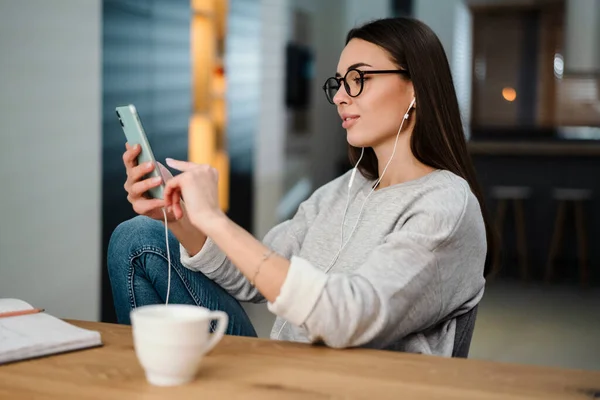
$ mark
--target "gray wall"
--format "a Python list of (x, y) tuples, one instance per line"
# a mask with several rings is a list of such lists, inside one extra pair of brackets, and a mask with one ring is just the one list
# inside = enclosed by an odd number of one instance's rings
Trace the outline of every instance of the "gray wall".
[(341, 121), (334, 106), (327, 101), (321, 88), (326, 78), (335, 75), (340, 54), (343, 49), (346, 32), (349, 27), (347, 20), (354, 20), (353, 16), (347, 15), (348, 9), (348, 3), (343, 0), (333, 0), (326, 2), (321, 2), (315, 18), (315, 42), (317, 62), (315, 66), (316, 85), (315, 96), (315, 112), (312, 128), (310, 162), (310, 175), (314, 190), (335, 178), (339, 173), (339, 161), (345, 157), (346, 151), (346, 134), (341, 125)]
[(261, 0), (261, 22), (260, 69), (261, 74), (260, 83), (260, 112), (259, 123), (255, 139), (254, 170), (254, 234), (261, 239), (275, 225), (279, 222), (274, 211), (277, 207), (283, 193), (285, 124), (284, 83), (285, 75), (285, 50), (289, 12), (287, 0)]
[(59, 317), (95, 320), (99, 315), (100, 238), (100, 106), (101, 2), (97, 0), (30, 0), (24, 1), (0, 0), (0, 183), (2, 187), (0, 208), (0, 297), (18, 297)]
[[(286, 28), (288, 19), (288, 0), (243, 0), (247, 7), (252, 4), (252, 15), (246, 14), (248, 20), (245, 24), (250, 24), (250, 17), (257, 28), (250, 37), (231, 37), (228, 41), (252, 42), (253, 46), (246, 46), (246, 51), (253, 51), (257, 61), (255, 71), (248, 66), (230, 65), (229, 75), (250, 74), (258, 76), (254, 86), (247, 86), (246, 96), (256, 96), (257, 100), (252, 108), (256, 113), (252, 121), (255, 125), (245, 126), (248, 132), (252, 131), (252, 198), (253, 207), (249, 212), (253, 215), (252, 233), (260, 240), (277, 222), (275, 210), (282, 194), (285, 127), (285, 116), (284, 93)], [(243, 304), (259, 336), (268, 336), (273, 322), (273, 315), (267, 310), (266, 305)], [(232, 111), (249, 108), (249, 104), (230, 104)], [(239, 121), (229, 119), (229, 130), (242, 129), (241, 125), (231, 125)], [(232, 14), (241, 9), (241, 0), (237, 0), (238, 7), (231, 10)], [(229, 93), (229, 98), (233, 97), (233, 93)]]
[(255, 150), (255, 139), (259, 125), (261, 77), (260, 72), (260, 60), (261, 10), (259, 0), (230, 0), (229, 7), (225, 56), (225, 66), (228, 89), (227, 94), (227, 143), (230, 160), (230, 208), (228, 214), (236, 222), (249, 231), (253, 231), (253, 178)]
[(391, 16), (392, 12), (392, 7), (391, 0), (373, 0), (369, 1), (359, 0), (346, 0), (346, 31), (356, 26), (370, 21), (374, 19)]

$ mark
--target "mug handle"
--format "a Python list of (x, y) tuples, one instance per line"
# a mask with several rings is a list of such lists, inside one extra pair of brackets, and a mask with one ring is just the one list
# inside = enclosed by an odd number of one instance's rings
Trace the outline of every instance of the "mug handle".
[(223, 337), (228, 326), (229, 319), (227, 314), (222, 311), (211, 311), (209, 315), (209, 320), (217, 320), (217, 326), (214, 332), (210, 335), (210, 339), (205, 349), (205, 354), (211, 351), (219, 342)]

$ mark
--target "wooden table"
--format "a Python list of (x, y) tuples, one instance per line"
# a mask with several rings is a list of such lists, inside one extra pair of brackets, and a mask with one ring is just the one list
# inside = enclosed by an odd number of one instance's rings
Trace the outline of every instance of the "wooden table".
[(600, 372), (568, 370), (540, 367), (369, 350), (336, 350), (308, 345), (247, 338), (227, 337), (205, 358), (200, 372), (195, 381), (187, 385), (167, 388), (153, 387), (147, 383), (134, 353), (130, 327), (92, 322), (69, 321), (84, 328), (99, 330), (105, 343), (103, 347), (0, 366), (0, 399), (163, 399), (167, 396), (179, 399), (255, 399), (387, 398), (402, 399), (585, 399), (600, 398)]

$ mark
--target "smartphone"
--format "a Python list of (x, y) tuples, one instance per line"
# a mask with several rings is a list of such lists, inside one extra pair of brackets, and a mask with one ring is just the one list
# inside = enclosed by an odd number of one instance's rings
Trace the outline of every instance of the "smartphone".
[(135, 106), (132, 104), (116, 107), (116, 113), (128, 143), (132, 146), (138, 143), (141, 147), (141, 152), (137, 159), (138, 165), (147, 162), (152, 162), (155, 166), (154, 170), (145, 176), (144, 179), (155, 177), (161, 177), (162, 181), (161, 185), (150, 189), (147, 194), (153, 198), (159, 199), (163, 199), (164, 184), (165, 180), (156, 161), (143, 127)]

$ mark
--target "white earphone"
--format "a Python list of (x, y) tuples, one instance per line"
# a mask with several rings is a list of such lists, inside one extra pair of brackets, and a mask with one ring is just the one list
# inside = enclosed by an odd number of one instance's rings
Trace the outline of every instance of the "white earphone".
[[(361, 154), (351, 174), (348, 185), (348, 191), (347, 200), (341, 223), (341, 237), (340, 248), (325, 271), (325, 274), (329, 272), (339, 257), (342, 251), (349, 242), (360, 220), (364, 208), (370, 196), (375, 190), (379, 184), (392, 160), (395, 154), (397, 143), (405, 121), (409, 119), (409, 114), (416, 101), (414, 96), (405, 114), (402, 119), (400, 126), (397, 133), (392, 154), (385, 167), (381, 175), (376, 182), (362, 204), (359, 214), (351, 232), (346, 241), (344, 243), (343, 233), (344, 223), (350, 200), (350, 192), (358, 166), (364, 155), (364, 146), (361, 150)], [(287, 323), (285, 320), (278, 332), (277, 338), (278, 340), (283, 329)]]
[(362, 148), (360, 156), (351, 174), (348, 186), (348, 197), (341, 224), (341, 246), (336, 255), (326, 270), (326, 274), (331, 269), (337, 260), (343, 249), (349, 241), (357, 226), (363, 211), (364, 207), (370, 196), (375, 190), (379, 184), (392, 160), (395, 154), (397, 143), (405, 121), (409, 119), (409, 114), (416, 101), (414, 96), (411, 102), (403, 117), (402, 121), (398, 130), (392, 154), (385, 167), (381, 175), (365, 199), (362, 206), (355, 224), (346, 242), (343, 241), (343, 229), (346, 215), (349, 204), (350, 194), (350, 189), (352, 186), (354, 178), (360, 162), (364, 154), (364, 148)]
[(410, 111), (413, 107), (415, 105), (416, 99), (414, 96), (410, 104), (404, 117), (406, 120), (409, 118), (409, 113)]
[[(413, 98), (404, 116), (399, 130), (397, 135), (396, 142), (396, 144), (404, 121), (409, 119), (409, 113), (412, 108), (413, 107), (416, 100), (417, 99), (413, 97)], [(358, 161), (352, 171), (350, 179), (348, 185), (349, 188), (351, 188), (357, 171), (357, 168), (363, 156), (364, 152), (364, 148), (362, 148), (361, 155)], [(391, 160), (391, 157), (388, 163), (388, 165)], [(394, 149), (395, 151), (395, 146)]]

